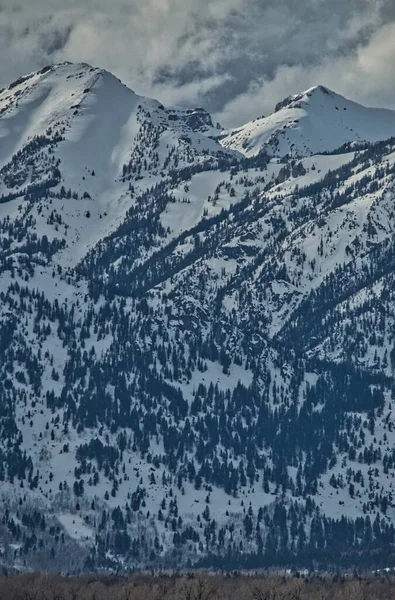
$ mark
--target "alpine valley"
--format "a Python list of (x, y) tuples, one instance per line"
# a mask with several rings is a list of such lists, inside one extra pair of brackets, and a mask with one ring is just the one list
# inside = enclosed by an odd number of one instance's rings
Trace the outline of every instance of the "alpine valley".
[(5, 569), (73, 572), (99, 570), (202, 568), (371, 568), (395, 563), (395, 111), (362, 107), (320, 86), (282, 101), (273, 114), (225, 132), (204, 109), (166, 108), (157, 101), (138, 96), (108, 72), (82, 64), (61, 63), (23, 77), (0, 92), (0, 536), (0, 563)]

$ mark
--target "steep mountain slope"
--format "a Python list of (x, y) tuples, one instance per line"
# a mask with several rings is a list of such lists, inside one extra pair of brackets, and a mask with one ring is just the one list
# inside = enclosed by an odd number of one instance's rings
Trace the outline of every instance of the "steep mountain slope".
[[(0, 178), (0, 194), (3, 202), (21, 197), (56, 182), (65, 184), (59, 191), (67, 200), (66, 210), (62, 210), (62, 219), (72, 237), (73, 249), (71, 254), (77, 261), (86, 250), (86, 245), (93, 245), (118, 224), (132, 203), (129, 187), (130, 172), (137, 173), (137, 190), (141, 191), (161, 180), (164, 164), (169, 169), (173, 166), (171, 150), (175, 143), (183, 145), (183, 151), (178, 158), (181, 166), (188, 166), (192, 160), (196, 164), (219, 152), (223, 154), (219, 145), (207, 136), (214, 131), (210, 116), (200, 109), (194, 111), (166, 110), (158, 101), (140, 98), (109, 73), (86, 65), (75, 66), (65, 63), (28, 76), (14, 83), (0, 94), (1, 131)], [(91, 222), (84, 227), (80, 218), (89, 208)], [(67, 197), (65, 185), (74, 192), (71, 199)], [(79, 252), (76, 238), (82, 239), (82, 247)], [(145, 179), (141, 174), (141, 169), (148, 174)]]
[(274, 113), (267, 117), (258, 118), (237, 129), (228, 132), (220, 139), (223, 147), (234, 149), (249, 157), (257, 155), (262, 149), (274, 156), (283, 156), (287, 154), (296, 157), (300, 157), (323, 152), (333, 151), (346, 143), (363, 141), (376, 142), (395, 135), (395, 113), (391, 110), (366, 108), (341, 96), (322, 86), (317, 86), (295, 96), (291, 96), (278, 104)]
[[(22, 78), (1, 92), (0, 194), (0, 482), (4, 514), (0, 524), (1, 560), (6, 567), (66, 570), (219, 565), (229, 568), (271, 565), (357, 565), (388, 564), (395, 544), (393, 376), (395, 365), (394, 279), (394, 198), (395, 142), (390, 135), (394, 113), (361, 108), (319, 88), (305, 93), (275, 114), (302, 110), (312, 129), (301, 123), (306, 148), (291, 155), (288, 147), (260, 141), (251, 155), (219, 138), (205, 110), (166, 109), (157, 101), (137, 96), (107, 72), (84, 65), (59, 64)], [(338, 111), (318, 104), (328, 95), (340, 110), (347, 103), (348, 130), (339, 133)], [(330, 133), (317, 143), (317, 130)], [(376, 115), (366, 124), (361, 115)]]

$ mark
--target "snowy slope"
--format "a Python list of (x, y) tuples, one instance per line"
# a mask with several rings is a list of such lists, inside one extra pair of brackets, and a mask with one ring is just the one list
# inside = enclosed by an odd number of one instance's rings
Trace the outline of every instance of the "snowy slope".
[(347, 143), (364, 141), (373, 142), (390, 138), (395, 135), (395, 112), (384, 109), (367, 108), (343, 97), (322, 86), (317, 86), (295, 96), (291, 96), (277, 105), (277, 110), (269, 116), (256, 119), (237, 129), (228, 131), (221, 139), (221, 143), (224, 147), (236, 150), (248, 157), (254, 156), (264, 149), (271, 155), (282, 156), (289, 154), (295, 156), (306, 156), (326, 151), (332, 151)]
[[(0, 93), (0, 195), (9, 200), (8, 212), (26, 192), (32, 184), (45, 183), (53, 172), (54, 156), (60, 171), (59, 184), (50, 186), (57, 192), (64, 188), (73, 192), (61, 205), (62, 223), (68, 231), (68, 250), (64, 265), (76, 264), (90, 248), (118, 226), (133, 203), (132, 183), (135, 191), (142, 191), (161, 181), (166, 171), (183, 168), (193, 162), (205, 161), (217, 155), (226, 155), (219, 144), (210, 137), (214, 130), (210, 116), (202, 109), (166, 109), (158, 101), (138, 96), (108, 72), (82, 64), (61, 63), (29, 75), (12, 84)], [(43, 140), (42, 145), (50, 146), (50, 155), (40, 151), (32, 152), (27, 163), (25, 155), (27, 149), (36, 139)], [(181, 147), (182, 153), (175, 164), (172, 157), (174, 150)], [(52, 237), (57, 234), (41, 228), (41, 232)]]
[[(265, 565), (302, 555), (304, 550), (322, 556), (360, 550), (360, 540), (372, 537), (383, 546), (395, 543), (393, 376), (395, 365), (394, 311), (395, 143), (386, 140), (394, 130), (394, 112), (366, 109), (320, 87), (286, 100), (270, 118), (256, 121), (219, 141), (209, 114), (202, 109), (166, 108), (157, 101), (137, 96), (107, 71), (63, 62), (20, 79), (0, 94), (0, 497), (9, 519), (0, 524), (0, 558), (7, 567), (75, 570), (189, 566), (206, 556), (235, 557), (265, 555)], [(344, 516), (352, 530), (345, 547), (339, 547), (336, 529)], [(325, 154), (347, 142), (355, 142), (332, 154)], [(313, 537), (324, 527), (325, 541)], [(264, 146), (269, 156), (256, 156)]]

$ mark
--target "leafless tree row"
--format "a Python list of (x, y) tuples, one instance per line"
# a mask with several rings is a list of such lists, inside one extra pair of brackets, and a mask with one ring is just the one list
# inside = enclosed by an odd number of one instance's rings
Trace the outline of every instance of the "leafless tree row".
[(194, 574), (183, 577), (168, 576), (156, 577), (141, 574), (126, 577), (91, 575), (70, 578), (53, 575), (48, 576), (32, 573), (31, 574), (4, 576), (0, 577), (0, 600), (391, 600), (395, 600), (395, 579), (388, 577), (355, 578), (305, 577), (289, 577), (285, 578), (262, 576), (227, 576)]

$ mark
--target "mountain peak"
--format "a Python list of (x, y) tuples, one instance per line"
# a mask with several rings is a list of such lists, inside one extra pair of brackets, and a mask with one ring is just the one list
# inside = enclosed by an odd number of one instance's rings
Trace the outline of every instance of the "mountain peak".
[(54, 71), (58, 71), (64, 69), (66, 69), (77, 72), (85, 71), (89, 71), (102, 70), (89, 64), (84, 62), (80, 62), (76, 63), (69, 61), (62, 61), (57, 63), (51, 63), (47, 65), (37, 73), (44, 73), (51, 70)]
[(301, 93), (295, 95), (291, 95), (287, 97), (283, 100), (276, 104), (274, 112), (278, 112), (285, 108), (299, 108), (298, 104), (305, 103), (310, 98), (315, 97), (318, 95), (325, 95), (329, 97), (334, 97), (338, 95), (328, 88), (322, 85), (318, 85), (310, 88)]
[(323, 85), (319, 84), (308, 89), (303, 92), (303, 95), (309, 95), (320, 92), (330, 96), (332, 95), (333, 96), (337, 95), (335, 92)]
[(224, 147), (242, 152), (248, 157), (254, 156), (264, 150), (270, 155), (283, 157), (287, 155), (298, 157), (333, 151), (347, 143), (368, 141), (373, 142), (389, 138), (395, 134), (395, 111), (383, 109), (368, 108), (345, 98), (322, 85), (318, 85), (298, 94), (287, 97), (276, 105), (274, 113), (265, 118), (252, 121), (228, 133), (221, 141)]

